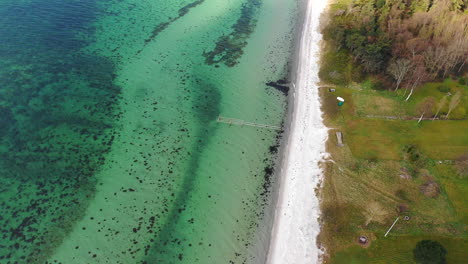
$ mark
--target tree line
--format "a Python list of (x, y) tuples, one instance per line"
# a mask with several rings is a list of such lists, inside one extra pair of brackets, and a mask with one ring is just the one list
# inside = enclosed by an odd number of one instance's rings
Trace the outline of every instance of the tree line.
[[(468, 0), (354, 0), (346, 3), (339, 1), (332, 5), (328, 18), (322, 31), (325, 39), (335, 52), (344, 52), (352, 58), (350, 62), (361, 75), (371, 74), (393, 80), (394, 84), (394, 90), (404, 88), (406, 101), (410, 98), (415, 88), (425, 82), (439, 79), (452, 75), (461, 75), (466, 69), (468, 58)], [(337, 72), (328, 72), (329, 76), (325, 79), (333, 79)]]

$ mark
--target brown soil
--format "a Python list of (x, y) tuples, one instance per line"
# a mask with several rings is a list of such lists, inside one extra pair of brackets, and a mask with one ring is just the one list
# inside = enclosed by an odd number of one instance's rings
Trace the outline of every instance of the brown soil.
[(435, 182), (431, 181), (429, 181), (419, 187), (421, 191), (426, 197), (435, 198), (440, 194), (440, 189), (439, 185)]

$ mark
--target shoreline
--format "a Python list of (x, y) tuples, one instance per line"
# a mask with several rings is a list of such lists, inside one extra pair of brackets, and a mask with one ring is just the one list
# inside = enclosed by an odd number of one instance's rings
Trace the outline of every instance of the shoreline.
[(320, 226), (318, 219), (320, 212), (320, 204), (315, 190), (323, 178), (323, 170), (319, 167), (319, 163), (325, 154), (325, 147), (328, 131), (323, 122), (318, 86), (319, 58), (321, 35), (318, 31), (319, 27), (320, 16), (328, 4), (328, 0), (315, 1), (309, 0), (304, 3), (306, 7), (298, 38), (297, 52), (294, 57), (292, 82), (295, 86), (290, 97), (286, 123), (290, 123), (285, 132), (286, 137), (282, 145), (282, 155), (279, 170), (279, 178), (274, 217), (267, 259), (267, 263), (318, 263), (321, 252), (317, 245), (317, 237), (320, 231)]

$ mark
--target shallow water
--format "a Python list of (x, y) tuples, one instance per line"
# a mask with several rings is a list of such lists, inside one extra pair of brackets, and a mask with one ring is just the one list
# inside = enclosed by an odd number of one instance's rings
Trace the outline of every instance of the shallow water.
[(0, 120), (1, 124), (0, 173), (3, 184), (0, 191), (1, 260), (38, 263), (203, 263), (260, 263), (264, 261), (269, 235), (269, 216), (264, 216), (265, 208), (271, 207), (271, 173), (279, 131), (217, 123), (218, 115), (271, 125), (281, 125), (287, 100), (282, 92), (265, 84), (286, 78), (291, 51), (296, 9), (296, 1), (222, 0), (177, 1), (91, 0), (60, 1), (56, 0), (0, 1)]

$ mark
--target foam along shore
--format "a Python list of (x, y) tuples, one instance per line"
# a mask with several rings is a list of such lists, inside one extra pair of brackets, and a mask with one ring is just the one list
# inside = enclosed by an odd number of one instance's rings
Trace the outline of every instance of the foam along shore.
[(316, 239), (320, 231), (318, 220), (319, 214), (319, 202), (314, 190), (320, 182), (323, 173), (318, 164), (325, 154), (325, 143), (327, 136), (327, 130), (322, 121), (318, 89), (319, 56), (321, 36), (319, 32), (319, 18), (327, 4), (327, 0), (308, 0), (300, 42), (300, 48), (297, 60), (297, 70), (292, 103), (293, 107), (289, 121), (290, 127), (280, 171), (280, 183), (274, 222), (272, 231), (267, 263), (274, 264), (286, 264), (319, 263), (320, 250), (317, 246)]

